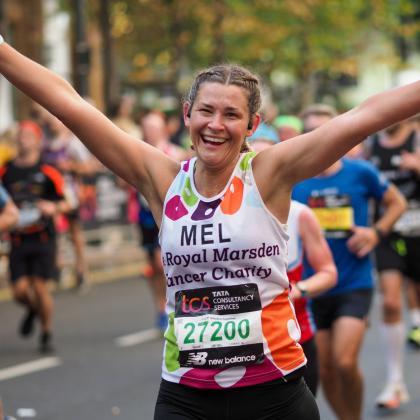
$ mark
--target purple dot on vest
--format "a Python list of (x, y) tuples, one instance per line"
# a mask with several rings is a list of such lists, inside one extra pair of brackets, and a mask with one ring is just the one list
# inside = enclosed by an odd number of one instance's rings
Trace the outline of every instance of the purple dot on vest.
[(189, 160), (185, 162), (183, 166), (183, 171), (188, 172), (189, 170), (190, 160)]
[(191, 219), (194, 220), (205, 220), (210, 218), (213, 216), (221, 201), (221, 199), (218, 199), (211, 202), (206, 202), (200, 201), (193, 214), (192, 215)]
[(177, 220), (188, 214), (188, 211), (182, 202), (180, 197), (181, 196), (177, 195), (168, 200), (168, 201), (165, 208), (165, 215), (172, 220)]

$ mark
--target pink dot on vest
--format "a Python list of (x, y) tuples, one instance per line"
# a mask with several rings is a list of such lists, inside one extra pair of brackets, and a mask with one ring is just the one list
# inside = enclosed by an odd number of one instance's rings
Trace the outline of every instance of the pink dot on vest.
[(188, 210), (186, 208), (183, 204), (179, 195), (177, 195), (173, 197), (167, 202), (165, 209), (165, 215), (170, 219), (175, 221), (181, 218), (187, 214), (188, 214)]

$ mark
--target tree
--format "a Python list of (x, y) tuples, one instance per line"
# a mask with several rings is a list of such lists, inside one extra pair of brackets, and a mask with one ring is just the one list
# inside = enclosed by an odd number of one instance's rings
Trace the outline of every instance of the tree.
[[(5, 20), (7, 21), (14, 46), (25, 55), (39, 62), (43, 63), (42, 50), (42, 29), (43, 15), (42, 0), (22, 0), (18, 3), (11, 0), (7, 0), (4, 4), (5, 16)], [(19, 91), (15, 90), (16, 98), (16, 111), (18, 119), (28, 118), (31, 111), (31, 107), (32, 101)]]
[[(295, 89), (294, 94), (299, 99), (295, 107), (318, 98), (329, 81), (358, 78), (358, 55), (365, 51), (371, 33), (381, 33), (392, 42), (397, 37), (407, 43), (419, 34), (418, 6), (416, 0), (377, 0), (373, 1), (357, 0), (346, 2), (339, 0), (260, 0), (256, 2), (245, 0), (215, 0), (208, 2), (199, 2), (193, 0), (116, 0), (110, 3), (111, 34), (115, 49), (118, 73), (125, 85), (165, 84), (182, 90), (191, 74), (197, 69), (222, 61), (229, 61), (247, 65), (263, 76), (266, 83), (271, 86), (274, 74), (287, 74), (294, 82)], [(397, 66), (401, 61), (396, 55), (379, 57), (389, 61), (390, 65)]]

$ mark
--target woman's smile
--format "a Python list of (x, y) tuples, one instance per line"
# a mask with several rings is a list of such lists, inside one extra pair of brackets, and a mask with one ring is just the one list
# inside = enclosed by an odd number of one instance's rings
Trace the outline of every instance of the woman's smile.
[(201, 135), (201, 138), (203, 142), (209, 145), (213, 145), (217, 147), (218, 146), (223, 144), (228, 141), (227, 140), (226, 138), (219, 137), (211, 135)]

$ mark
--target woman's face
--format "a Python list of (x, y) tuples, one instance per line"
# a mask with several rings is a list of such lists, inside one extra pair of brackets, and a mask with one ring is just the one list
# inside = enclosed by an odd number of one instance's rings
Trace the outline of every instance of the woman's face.
[(185, 124), (189, 129), (194, 149), (200, 161), (212, 168), (222, 169), (236, 161), (245, 137), (251, 135), (254, 129), (248, 129), (249, 117), (248, 100), (246, 92), (240, 87), (233, 85), (224, 85), (213, 82), (207, 82), (201, 85), (191, 111), (192, 115), (188, 116), (188, 104), (184, 108), (184, 114)]

